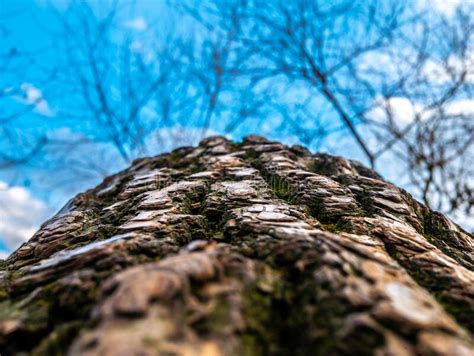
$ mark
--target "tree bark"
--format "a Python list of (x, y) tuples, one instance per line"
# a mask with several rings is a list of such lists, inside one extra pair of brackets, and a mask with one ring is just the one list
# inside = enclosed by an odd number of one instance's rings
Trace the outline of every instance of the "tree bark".
[(252, 135), (240, 143), (233, 143), (222, 137), (207, 138), (196, 148), (188, 147), (155, 157), (138, 160), (128, 169), (108, 178), (96, 188), (78, 195), (2, 264), (0, 275), (0, 354), (142, 355), (181, 354), (187, 355), (284, 354), (472, 355), (474, 322), (474, 238), (448, 219), (417, 202), (406, 192), (383, 180), (378, 174), (356, 162), (323, 154), (312, 154), (301, 146), (290, 147)]

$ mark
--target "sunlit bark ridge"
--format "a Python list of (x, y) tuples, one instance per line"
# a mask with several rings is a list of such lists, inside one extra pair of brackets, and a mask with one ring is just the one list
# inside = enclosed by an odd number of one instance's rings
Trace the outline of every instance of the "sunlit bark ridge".
[(180, 148), (168, 154), (136, 161), (126, 170), (108, 178), (96, 188), (77, 196), (2, 264), (0, 275), (0, 348), (2, 355), (29, 352), (36, 354), (107, 355), (236, 355), (285, 354), (472, 355), (474, 322), (474, 238), (446, 218), (415, 201), (408, 193), (385, 181), (375, 172), (355, 162), (323, 154), (312, 154), (301, 146), (290, 147), (253, 136), (237, 144), (220, 137), (207, 138), (197, 147)]

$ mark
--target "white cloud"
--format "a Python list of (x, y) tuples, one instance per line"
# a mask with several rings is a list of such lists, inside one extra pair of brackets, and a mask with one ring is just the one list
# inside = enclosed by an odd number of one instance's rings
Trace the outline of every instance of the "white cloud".
[(435, 11), (448, 17), (452, 17), (455, 13), (457, 8), (465, 2), (473, 1), (471, 0), (419, 0), (416, 4), (419, 8), (431, 11)]
[(456, 10), (461, 4), (463, 0), (429, 0), (427, 3), (435, 10), (444, 14), (449, 17), (453, 16), (454, 15)]
[(146, 20), (142, 17), (138, 17), (131, 20), (125, 22), (125, 27), (130, 29), (138, 31), (142, 31), (146, 30), (148, 26)]
[[(394, 123), (401, 127), (404, 127), (414, 121), (416, 117), (423, 121), (427, 120), (439, 114), (436, 109), (429, 109), (421, 103), (413, 101), (404, 97), (394, 97), (387, 99), (378, 99), (375, 104), (374, 108), (368, 113), (368, 117), (378, 122), (386, 123), (388, 118), (387, 112), (391, 113)], [(445, 116), (470, 115), (474, 115), (474, 99), (459, 99), (445, 104), (443, 108)]]
[(422, 74), (430, 81), (436, 84), (440, 84), (447, 83), (452, 81), (452, 77), (447, 70), (446, 66), (435, 62), (429, 59), (424, 65), (422, 70)]
[(414, 119), (416, 115), (420, 113), (421, 109), (420, 105), (414, 103), (410, 100), (406, 98), (402, 97), (393, 97), (386, 103), (389, 109), (393, 114), (395, 121), (401, 125), (405, 125), (411, 123)]
[(34, 103), (42, 99), (42, 92), (31, 84), (27, 83), (22, 83), (21, 87), (24, 92), (24, 100), (29, 103)]
[(23, 90), (22, 97), (18, 100), (27, 105), (34, 105), (34, 111), (41, 115), (46, 116), (54, 116), (54, 111), (50, 107), (48, 103), (44, 98), (41, 90), (30, 83), (22, 83), (21, 86), (22, 92)]
[(474, 217), (461, 211), (456, 211), (451, 215), (452, 220), (462, 227), (464, 229), (469, 232), (474, 232)]
[(54, 116), (54, 111), (50, 108), (48, 103), (43, 99), (36, 104), (35, 109), (36, 112), (44, 116)]
[(454, 101), (446, 105), (446, 113), (449, 115), (474, 115), (474, 99), (462, 99), (464, 100), (460, 100)]
[(393, 53), (380, 51), (375, 51), (369, 52), (359, 57), (358, 68), (359, 73), (364, 79), (368, 80), (375, 85), (379, 83), (395, 83), (398, 77), (400, 79), (410, 74), (415, 68), (420, 78), (427, 80), (432, 83), (438, 85), (454, 82), (460, 80), (461, 76), (464, 75), (463, 80), (466, 83), (474, 83), (474, 48), (468, 47), (462, 56), (452, 54), (445, 59), (437, 58), (431, 58), (426, 60), (418, 73), (419, 55), (414, 50), (405, 48), (398, 48)]
[(369, 112), (369, 117), (379, 122), (385, 123), (388, 117), (387, 113), (390, 113), (394, 123), (400, 126), (405, 126), (411, 123), (418, 114), (420, 119), (424, 119), (423, 106), (404, 97), (393, 97), (388, 99), (377, 99), (374, 109)]
[(9, 248), (14, 249), (33, 235), (45, 218), (48, 211), (47, 206), (40, 200), (36, 198), (25, 188), (17, 186), (9, 186), (4, 182), (0, 182), (0, 237)]
[(465, 73), (464, 82), (469, 83), (474, 83), (474, 70), (471, 69), (474, 64), (474, 52), (472, 53), (467, 53), (465, 58), (460, 58), (452, 54), (447, 60), (446, 63), (436, 62), (432, 60), (428, 60), (423, 66), (422, 73), (428, 80), (436, 84), (443, 84), (453, 82), (460, 79), (461, 75)]

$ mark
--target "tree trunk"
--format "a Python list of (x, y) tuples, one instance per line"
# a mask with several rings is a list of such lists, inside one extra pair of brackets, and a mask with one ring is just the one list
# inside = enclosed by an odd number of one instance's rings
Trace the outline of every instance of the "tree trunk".
[(313, 154), (299, 146), (288, 147), (259, 137), (248, 137), (241, 143), (233, 143), (221, 137), (205, 139), (197, 148), (180, 148), (168, 154), (138, 160), (128, 169), (108, 178), (96, 188), (77, 196), (2, 264), (0, 275), (0, 350), (2, 355), (30, 352), (34, 354), (109, 355), (134, 355), (179, 354), (192, 355), (287, 354), (472, 355), (474, 322), (474, 238), (448, 219), (417, 202), (406, 192), (386, 182), (376, 173), (355, 162), (322, 154)]

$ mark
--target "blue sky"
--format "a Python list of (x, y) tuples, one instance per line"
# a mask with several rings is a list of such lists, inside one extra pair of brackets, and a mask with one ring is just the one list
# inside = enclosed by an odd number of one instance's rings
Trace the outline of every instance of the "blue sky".
[[(65, 139), (86, 137), (99, 129), (96, 125), (72, 120), (68, 121), (58, 115), (61, 110), (61, 103), (53, 100), (57, 92), (51, 92), (47, 71), (57, 59), (50, 33), (60, 30), (49, 8), (48, 1), (42, 0), (0, 0), (0, 32), (3, 28), (8, 29), (7, 35), (0, 37), (0, 48), (16, 48), (25, 53), (33, 54), (32, 58), (28, 58), (20, 65), (20, 75), (0, 77), (0, 87), (5, 87), (14, 82), (22, 90), (21, 94), (8, 101), (3, 103), (5, 110), (17, 110), (30, 105), (32, 110), (12, 124), (13, 135), (21, 136), (21, 144), (13, 146), (8, 140), (0, 140), (0, 152), (17, 153), (30, 148), (35, 138), (45, 134), (52, 138)], [(102, 178), (99, 174), (83, 180), (58, 169), (54, 162), (40, 155), (24, 166), (0, 170), (0, 257), (6, 255), (20, 243), (32, 235), (41, 222), (52, 215), (75, 194), (99, 183)], [(151, 26), (158, 28), (166, 28), (167, 24), (165, 1), (139, 0), (134, 8), (126, 13), (120, 22), (131, 31), (142, 31)], [(156, 154), (170, 149), (181, 144), (195, 144), (199, 138), (200, 128), (191, 123), (190, 125), (161, 128), (163, 136), (177, 136), (172, 144), (152, 146), (151, 153)], [(243, 126), (233, 134), (231, 138), (238, 139), (247, 134), (254, 133), (266, 134), (290, 144), (299, 142), (298, 138), (285, 131), (278, 132), (274, 129), (281, 124), (277, 121), (268, 121), (255, 132), (247, 126)], [(363, 160), (362, 153), (355, 149), (349, 137), (345, 136), (334, 136), (322, 149), (356, 159)], [(108, 173), (124, 168), (125, 164), (115, 160), (111, 147), (106, 143), (97, 148), (80, 147), (79, 155), (94, 155), (103, 154), (111, 163), (108, 169)], [(449, 14), (460, 1), (430, 1), (433, 10)], [(390, 163), (382, 163), (385, 174), (395, 180), (399, 175)], [(207, 134), (223, 133), (223, 122), (216, 122)], [(106, 0), (91, 1), (98, 12), (106, 4)], [(60, 12), (69, 2), (65, 1), (52, 1)], [(184, 22), (181, 26), (181, 31), (193, 31)], [(409, 110), (404, 103), (399, 103), (401, 108)], [(136, 43), (137, 48), (144, 43)], [(55, 184), (51, 186), (53, 175)]]

